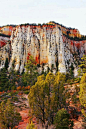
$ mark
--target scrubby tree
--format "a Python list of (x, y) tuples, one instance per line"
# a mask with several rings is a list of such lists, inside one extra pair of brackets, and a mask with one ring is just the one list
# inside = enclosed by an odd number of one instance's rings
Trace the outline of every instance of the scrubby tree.
[(62, 74), (58, 72), (56, 75), (56, 76), (51, 73), (48, 73), (46, 76), (42, 75), (38, 77), (37, 81), (34, 86), (31, 87), (29, 95), (28, 95), (30, 107), (32, 110), (33, 115), (37, 116), (35, 117), (39, 119), (40, 119), (42, 123), (45, 127), (45, 124), (47, 129), (48, 125), (53, 124), (53, 120), (55, 115), (55, 111), (56, 112), (63, 107), (64, 107), (64, 106), (66, 102), (65, 103), (64, 91), (63, 84), (65, 80), (65, 75)]
[(70, 121), (70, 116), (64, 108), (62, 109), (60, 109), (57, 113), (54, 120), (54, 124), (56, 128), (57, 129), (73, 129), (73, 121)]
[(8, 63), (9, 65), (8, 58), (6, 58), (5, 65), (6, 71), (8, 68)]
[(73, 62), (70, 67), (69, 73), (70, 75), (70, 79), (74, 78), (74, 69)]
[(84, 128), (85, 129), (86, 129), (86, 73), (84, 74), (83, 75), (81, 79), (80, 85), (80, 89), (79, 96), (80, 102), (83, 107), (81, 111), (83, 115), (83, 120), (81, 121), (83, 121), (82, 125)]
[(5, 91), (8, 89), (9, 85), (9, 81), (7, 76), (6, 69), (4, 67), (2, 70), (1, 68), (0, 75), (0, 91), (6, 90)]
[(45, 89), (46, 87), (45, 92), (46, 94), (45, 99), (46, 97), (45, 101), (46, 113), (45, 112), (47, 123), (47, 128), (49, 124), (50, 125), (52, 122), (53, 124), (54, 110), (53, 106), (54, 102), (53, 104), (54, 94), (53, 96), (54, 89), (54, 85), (55, 77), (52, 73), (48, 73), (46, 76), (45, 81)]
[(9, 81), (9, 90), (13, 90), (14, 88), (14, 90), (19, 86), (23, 86), (22, 79), (22, 75), (19, 74), (18, 71), (14, 71), (12, 68), (10, 72), (9, 73), (9, 77), (8, 75)]
[(30, 55), (28, 61), (27, 59), (26, 67), (25, 65), (26, 70), (23, 76), (23, 80), (26, 85), (30, 85), (30, 86), (34, 85), (34, 84), (37, 80), (38, 72), (37, 71), (37, 67), (35, 59)]
[(80, 77), (83, 73), (86, 73), (86, 55), (83, 55), (83, 57), (81, 59), (78, 72), (79, 74)]
[(86, 112), (85, 114), (86, 106), (86, 73), (84, 74), (83, 75), (80, 82), (80, 89), (79, 96), (80, 102), (83, 107), (82, 112), (85, 117), (86, 117)]
[(84, 116), (83, 115), (82, 121), (82, 125), (84, 128), (85, 129), (86, 129), (86, 117)]
[(64, 86), (64, 85), (66, 78), (65, 74), (58, 72), (57, 73), (55, 77), (55, 83), (54, 88), (54, 92), (56, 96), (55, 95), (55, 99), (57, 95), (58, 103), (58, 107), (57, 105), (58, 109), (61, 109), (64, 105), (65, 107), (66, 99), (64, 93), (64, 89), (65, 91)]
[(1, 128), (6, 129), (11, 129), (9, 128), (14, 129), (12, 128), (19, 124), (19, 122), (21, 119), (21, 118), (20, 114), (16, 111), (14, 107), (11, 103), (9, 99), (6, 104), (3, 102), (0, 104), (0, 122)]
[(31, 87), (29, 95), (28, 94), (29, 102), (30, 106), (33, 111), (32, 113), (36, 116), (36, 118), (40, 119), (42, 122), (43, 123), (45, 124), (45, 102), (44, 104), (45, 100), (45, 96), (46, 94), (45, 93), (46, 89), (44, 79), (45, 81), (45, 77), (46, 76), (42, 75), (38, 77), (38, 81), (36, 82), (34, 86)]
[(27, 129), (38, 129), (36, 128), (35, 127), (35, 126), (33, 122), (31, 121), (32, 122), (28, 124), (26, 128)]

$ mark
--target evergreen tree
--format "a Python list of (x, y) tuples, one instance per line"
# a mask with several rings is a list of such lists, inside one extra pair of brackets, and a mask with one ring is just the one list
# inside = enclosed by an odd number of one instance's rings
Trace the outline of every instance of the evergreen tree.
[(9, 89), (13, 89), (11, 88), (14, 87), (14, 89), (18, 86), (22, 86), (22, 78), (18, 72), (17, 70), (17, 72), (12, 69), (11, 70), (9, 74)]
[(30, 88), (30, 92), (28, 96), (29, 100), (29, 102), (30, 106), (33, 111), (32, 113), (36, 116), (36, 118), (40, 119), (41, 121), (41, 122), (45, 124), (45, 102), (44, 104), (45, 100), (45, 94), (46, 96), (45, 91), (46, 89), (44, 79), (45, 81), (45, 77), (46, 76), (42, 75), (38, 77), (38, 80), (35, 84), (35, 85)]
[(70, 77), (71, 79), (74, 78), (74, 67), (72, 62), (70, 69)]
[(28, 124), (26, 128), (27, 129), (38, 129), (36, 128), (35, 127), (35, 126), (33, 122), (31, 121), (32, 122)]
[(58, 105), (57, 108), (60, 109), (65, 106), (66, 102), (65, 93), (64, 95), (65, 91), (64, 93), (65, 88), (64, 90), (64, 85), (66, 78), (65, 74), (58, 72), (57, 73), (55, 77), (55, 81), (54, 90), (55, 96), (56, 94), (55, 99), (59, 100), (58, 101)]
[(84, 116), (83, 115), (82, 122), (83, 122), (82, 125), (84, 128), (85, 129), (86, 129), (86, 117)]
[(86, 73), (84, 74), (83, 75), (80, 82), (80, 87), (79, 98), (82, 106), (83, 105), (85, 108), (86, 106)]
[(61, 74), (58, 72), (56, 75), (56, 76), (51, 73), (48, 73), (46, 77), (43, 75), (39, 76), (37, 80), (37, 81), (34, 86), (31, 87), (30, 92), (28, 96), (29, 100), (29, 102), (33, 115), (37, 116), (35, 117), (39, 119), (40, 119), (43, 125), (46, 126), (47, 129), (48, 125), (53, 124), (54, 116), (56, 112), (64, 106), (66, 102), (65, 103), (64, 91), (63, 84), (65, 80), (65, 75)]
[(6, 69), (4, 68), (5, 69), (1, 69), (0, 74), (0, 91), (4, 91), (2, 90), (6, 91), (8, 89), (9, 85), (9, 78), (8, 80)]
[(6, 58), (5, 67), (7, 71), (8, 67), (8, 63), (9, 65), (8, 58)]
[(69, 119), (70, 117), (66, 110), (64, 108), (60, 110), (59, 110), (56, 115), (55, 118), (54, 122), (56, 129), (73, 129), (73, 121), (70, 121)]
[(37, 81), (37, 77), (38, 75), (36, 62), (32, 56), (30, 54), (28, 61), (27, 59), (26, 67), (25, 65), (26, 70), (24, 74), (22, 80), (23, 78), (23, 80), (26, 85), (31, 85), (29, 86), (35, 85), (33, 84)]
[(12, 128), (19, 124), (19, 122), (21, 119), (21, 118), (20, 114), (16, 111), (14, 107), (11, 103), (9, 99), (6, 104), (3, 102), (0, 104), (0, 122), (1, 128), (7, 129), (11, 129), (9, 128), (14, 129)]
[(86, 55), (82, 55), (84, 56), (81, 58), (80, 66), (79, 64), (79, 71), (78, 69), (79, 76), (83, 74), (84, 73), (86, 73)]
[(80, 102), (83, 107), (82, 112), (85, 117), (86, 117), (86, 112), (85, 114), (86, 106), (86, 73), (84, 74), (83, 75), (80, 82), (80, 89), (79, 96)]

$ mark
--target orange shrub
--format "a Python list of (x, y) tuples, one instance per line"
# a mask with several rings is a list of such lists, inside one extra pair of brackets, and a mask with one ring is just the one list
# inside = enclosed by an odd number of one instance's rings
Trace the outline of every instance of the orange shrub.
[(28, 87), (25, 87), (25, 90), (28, 90)]
[(30, 88), (30, 86), (28, 86), (28, 91)]
[(21, 96), (23, 93), (21, 91), (17, 94)]
[(2, 92), (0, 92), (0, 95), (2, 95)]
[(20, 86), (16, 88), (18, 89), (16, 90), (21, 90), (21, 86)]
[(17, 90), (13, 90), (14, 94), (16, 91)]
[(4, 94), (6, 92), (3, 91), (2, 93)]

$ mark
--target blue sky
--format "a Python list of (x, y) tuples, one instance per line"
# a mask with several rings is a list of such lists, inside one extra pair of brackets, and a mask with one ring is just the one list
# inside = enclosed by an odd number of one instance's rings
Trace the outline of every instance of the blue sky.
[(14, 24), (31, 23), (46, 23), (50, 21), (54, 21), (58, 23), (63, 24), (64, 26), (76, 28), (81, 32), (79, 33), (86, 35), (86, 0), (0, 0), (0, 26), (10, 24)]

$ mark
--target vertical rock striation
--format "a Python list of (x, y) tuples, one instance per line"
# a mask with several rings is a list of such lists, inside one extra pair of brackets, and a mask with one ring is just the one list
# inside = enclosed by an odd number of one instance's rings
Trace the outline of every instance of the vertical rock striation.
[(8, 43), (2, 47), (1, 48), (0, 53), (0, 57), (1, 63), (0, 68), (4, 67), (6, 58), (10, 59), (9, 60), (9, 70), (11, 69), (14, 61), (15, 61), (14, 69), (17, 71), (19, 70), (21, 74), (23, 70), (26, 62), (30, 55), (32, 55), (36, 60), (37, 64), (40, 64), (40, 69), (43, 65), (44, 67), (44, 71), (47, 71), (48, 67), (54, 71), (52, 72), (55, 72), (58, 66), (58, 70), (61, 72), (66, 73), (73, 62), (74, 67), (77, 68), (77, 64), (78, 65), (76, 61), (77, 60), (85, 54), (86, 54), (86, 40), (80, 41), (82, 40), (76, 41), (74, 39), (70, 39), (70, 37), (75, 36), (80, 38), (80, 34), (79, 34), (78, 30), (74, 30), (70, 29), (69, 30), (66, 28), (54, 23), (52, 24), (48, 23), (50, 24), (40, 25), (20, 25), (13, 28), (10, 39), (10, 43)]

